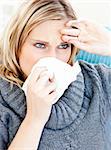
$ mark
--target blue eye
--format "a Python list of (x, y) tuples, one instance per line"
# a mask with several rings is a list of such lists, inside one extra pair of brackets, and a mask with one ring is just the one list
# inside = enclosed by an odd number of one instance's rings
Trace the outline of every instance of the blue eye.
[(45, 48), (45, 44), (41, 43), (37, 43), (36, 42), (35, 47), (40, 48)]
[(69, 44), (62, 44), (57, 47), (60, 49), (68, 49), (66, 48), (70, 47)]

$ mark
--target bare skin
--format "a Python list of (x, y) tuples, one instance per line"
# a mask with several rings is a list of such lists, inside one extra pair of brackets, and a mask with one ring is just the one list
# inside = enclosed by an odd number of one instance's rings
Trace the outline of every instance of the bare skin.
[[(105, 28), (101, 25), (97, 23), (87, 20), (71, 20), (65, 24), (66, 26), (65, 28), (61, 30), (62, 37), (63, 41), (72, 43), (73, 44), (80, 49), (84, 50), (90, 53), (97, 54), (105, 56), (111, 56), (111, 32), (110, 32)], [(78, 29), (72, 29), (71, 27), (72, 25)]]

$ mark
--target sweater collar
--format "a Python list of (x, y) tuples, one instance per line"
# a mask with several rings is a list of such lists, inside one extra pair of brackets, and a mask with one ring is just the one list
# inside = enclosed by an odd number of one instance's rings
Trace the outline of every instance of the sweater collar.
[[(70, 84), (68, 89), (66, 89), (62, 97), (54, 104), (53, 104), (50, 117), (45, 126), (45, 127), (53, 130), (61, 129), (65, 127), (70, 125), (78, 116), (80, 112), (83, 103), (84, 91), (84, 81), (83, 74), (80, 72), (77, 77), (77, 80), (76, 80)], [(14, 85), (14, 87), (11, 91), (10, 84), (6, 81), (2, 80), (1, 83), (3, 82), (3, 84), (1, 84), (1, 93), (3, 97), (3, 98), (11, 109), (23, 119), (25, 117), (26, 111), (26, 99), (25, 94), (22, 89), (21, 90), (18, 86)], [(8, 88), (5, 88), (6, 87)]]
[(79, 73), (77, 77), (77, 80), (76, 80), (70, 84), (68, 89), (66, 90), (65, 91), (62, 97), (53, 105), (52, 109), (51, 114), (48, 121), (45, 126), (47, 128), (54, 130), (61, 129), (66, 127), (70, 125), (79, 115), (80, 111), (82, 107), (84, 94), (84, 83), (83, 74), (81, 73)]

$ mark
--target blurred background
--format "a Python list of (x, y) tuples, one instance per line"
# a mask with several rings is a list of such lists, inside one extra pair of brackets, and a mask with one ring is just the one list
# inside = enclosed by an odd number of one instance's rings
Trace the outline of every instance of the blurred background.
[[(78, 18), (87, 19), (93, 20), (103, 24), (105, 26), (110, 26), (111, 28), (111, 0), (69, 0), (74, 9), (75, 10), (78, 17)], [(8, 23), (8, 20), (9, 22), (11, 16), (15, 13), (20, 4), (24, 2), (26, 0), (0, 0), (0, 36), (3, 32), (5, 27)]]

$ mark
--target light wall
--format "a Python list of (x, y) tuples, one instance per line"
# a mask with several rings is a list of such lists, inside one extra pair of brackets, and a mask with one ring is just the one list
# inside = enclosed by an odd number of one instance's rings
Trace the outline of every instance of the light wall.
[[(105, 25), (106, 26), (110, 26), (111, 28), (111, 0), (69, 0), (71, 3), (74, 9), (77, 13), (78, 18), (84, 18), (96, 21)], [(6, 25), (11, 16), (16, 10), (20, 3), (21, 2), (23, 2), (23, 0), (1, 0), (0, 3), (0, 35), (4, 29), (4, 28)]]
[(69, 0), (71, 3), (79, 18), (84, 18), (96, 21), (103, 24), (103, 25), (107, 26), (111, 26), (111, 0)]

